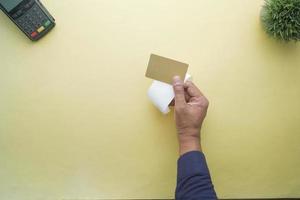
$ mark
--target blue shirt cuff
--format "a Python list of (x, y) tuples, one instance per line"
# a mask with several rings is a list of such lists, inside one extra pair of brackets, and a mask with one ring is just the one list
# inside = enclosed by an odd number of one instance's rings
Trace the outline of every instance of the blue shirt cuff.
[(192, 176), (195, 174), (209, 175), (209, 171), (204, 154), (202, 152), (198, 151), (191, 151), (181, 156), (178, 160), (178, 180), (180, 180), (183, 178), (187, 177)]

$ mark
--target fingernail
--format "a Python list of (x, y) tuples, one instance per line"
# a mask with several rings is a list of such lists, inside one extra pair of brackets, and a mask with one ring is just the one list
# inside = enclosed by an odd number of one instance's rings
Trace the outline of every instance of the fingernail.
[(189, 86), (191, 85), (191, 81), (188, 80), (183, 84), (188, 87)]
[(175, 76), (173, 79), (173, 82), (176, 83), (180, 82), (181, 80), (179, 76)]

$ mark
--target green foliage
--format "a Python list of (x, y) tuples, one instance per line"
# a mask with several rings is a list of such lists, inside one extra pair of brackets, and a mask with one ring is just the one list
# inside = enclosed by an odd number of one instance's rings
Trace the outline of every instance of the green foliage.
[(292, 41), (300, 41), (300, 0), (265, 0), (265, 4), (262, 9), (261, 16), (261, 20), (267, 33), (272, 36), (280, 40), (287, 41), (285, 42)]

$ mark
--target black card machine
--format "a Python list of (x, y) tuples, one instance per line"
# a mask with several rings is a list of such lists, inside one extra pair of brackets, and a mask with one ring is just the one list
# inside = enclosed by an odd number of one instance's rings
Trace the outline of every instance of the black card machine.
[(35, 41), (39, 39), (49, 32), (55, 25), (55, 20), (46, 9), (39, 0), (0, 0), (0, 7), (3, 11), (26, 35), (31, 40)]

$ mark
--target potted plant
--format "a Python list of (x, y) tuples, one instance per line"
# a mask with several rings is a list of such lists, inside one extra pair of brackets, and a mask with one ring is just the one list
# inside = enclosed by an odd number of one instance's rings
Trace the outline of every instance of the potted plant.
[(290, 41), (294, 41), (296, 42), (300, 40), (300, 0), (265, 0), (265, 3), (261, 11), (261, 20), (264, 28), (267, 34), (279, 40), (288, 42)]

